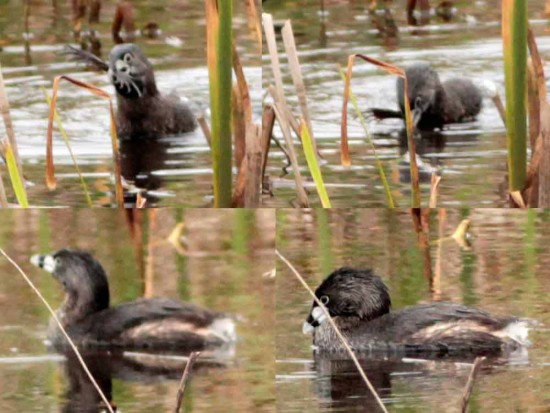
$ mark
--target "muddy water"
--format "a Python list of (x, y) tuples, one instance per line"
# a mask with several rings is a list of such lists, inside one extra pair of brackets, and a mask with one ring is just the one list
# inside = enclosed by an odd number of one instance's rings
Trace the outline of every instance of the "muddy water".
[[(271, 13), (276, 21), (292, 20), (312, 118), (314, 133), (326, 162), (322, 170), (333, 204), (342, 207), (374, 207), (387, 205), (373, 154), (365, 139), (365, 134), (356, 117), (350, 113), (350, 144), (353, 166), (347, 169), (340, 166), (339, 144), (343, 85), (336, 66), (346, 66), (348, 54), (361, 53), (401, 66), (421, 62), (430, 63), (439, 73), (442, 80), (455, 76), (467, 76), (480, 85), (488, 80), (493, 82), (503, 97), (502, 42), (500, 36), (500, 1), (455, 1), (456, 14), (450, 22), (434, 16), (426, 26), (408, 26), (403, 2), (390, 2), (397, 34), (391, 37), (392, 25), (385, 26), (383, 34), (371, 20), (367, 12), (367, 1), (345, 1), (290, 0), (285, 2), (265, 1), (264, 11)], [(488, 207), (506, 206), (500, 187), (506, 173), (506, 140), (503, 124), (491, 100), (484, 98), (482, 111), (476, 122), (452, 127), (440, 134), (424, 134), (423, 139), (417, 143), (424, 200), (428, 199), (430, 176), (434, 170), (442, 174), (440, 206), (464, 205)], [(400, 137), (401, 122), (369, 122), (369, 131), (374, 134), (378, 155), (382, 159), (397, 205), (409, 206), (408, 164), (403, 156), (405, 151)], [(358, 62), (355, 67), (352, 88), (362, 109), (377, 107), (397, 109), (395, 85), (395, 78), (364, 62)], [(550, 57), (550, 38), (547, 33), (547, 21), (543, 15), (545, 1), (529, 1), (529, 15), (544, 60), (548, 62)], [(294, 193), (292, 176), (279, 173), (274, 178), (275, 205), (287, 205)], [(284, 72), (287, 96), (294, 107), (298, 108), (289, 72)], [(263, 55), (264, 85), (273, 83), (268, 55)], [(311, 188), (313, 204), (318, 205), (315, 189)], [(283, 67), (287, 63), (283, 55)], [(302, 157), (300, 165), (306, 165)], [(278, 164), (284, 165), (282, 157)]]
[[(59, 286), (51, 276), (28, 263), (29, 255), (38, 252), (47, 252), (68, 246), (91, 249), (107, 271), (110, 281), (112, 302), (116, 304), (146, 295), (178, 298), (213, 309), (236, 314), (238, 341), (236, 345), (199, 358), (182, 410), (188, 412), (274, 412), (274, 350), (273, 346), (274, 304), (274, 279), (261, 276), (274, 268), (274, 211), (219, 211), (208, 214), (199, 210), (165, 210), (143, 216), (141, 228), (145, 237), (141, 243), (147, 253), (149, 270), (144, 278), (138, 262), (124, 213), (103, 210), (35, 211), (4, 212), (0, 224), (0, 247), (17, 261), (52, 305), (57, 307), (63, 298)], [(42, 304), (11, 265), (2, 256), (0, 265), (0, 412), (41, 412), (46, 411), (97, 412), (92, 401), (97, 396), (75, 361), (48, 351), (44, 342), (49, 315)], [(154, 359), (128, 353), (123, 359), (87, 358), (90, 368), (104, 379), (106, 374), (112, 386), (113, 400), (121, 412), (173, 412), (184, 362), (179, 357)], [(181, 221), (184, 227), (177, 250), (167, 239)], [(88, 406), (82, 410), (74, 407), (79, 400)]]
[[(471, 219), (471, 247), (461, 246), (451, 239), (444, 241), (439, 249), (435, 242), (430, 249), (434, 271), (438, 269), (437, 253), (441, 277), (437, 295), (431, 293), (424, 272), (424, 256), (417, 246), (415, 230), (409, 213), (384, 210), (350, 210), (306, 212), (278, 211), (278, 248), (306, 278), (309, 285), (316, 287), (326, 275), (336, 268), (344, 265), (372, 267), (380, 274), (389, 287), (394, 309), (438, 299), (480, 307), (496, 314), (509, 314), (534, 319), (540, 323), (530, 332), (531, 348), (508, 358), (486, 361), (475, 383), (470, 406), (471, 412), (547, 411), (550, 406), (548, 398), (550, 387), (550, 294), (550, 253), (547, 247), (550, 241), (550, 215), (546, 212), (528, 212), (479, 209), (449, 211), (440, 229), (443, 237), (449, 237), (463, 219)], [(314, 359), (311, 347), (311, 337), (302, 334), (301, 326), (311, 307), (311, 299), (287, 268), (278, 263), (276, 311), (276, 338), (277, 358), (276, 369), (277, 406), (279, 412), (373, 412), (379, 410), (350, 361), (327, 357)], [(471, 366), (468, 362), (457, 361), (440, 362), (381, 357), (362, 360), (362, 364), (388, 409), (397, 412), (459, 412), (461, 397)], [(433, 213), (430, 220), (430, 241), (438, 240), (440, 228), (437, 214)]]
[[(84, 194), (67, 149), (60, 135), (56, 137), (54, 152), (60, 187), (54, 192), (49, 192), (44, 185), (45, 142), (48, 110), (42, 88), (50, 89), (55, 76), (65, 74), (93, 84), (112, 94), (113, 90), (105, 74), (87, 70), (83, 65), (71, 62), (60, 53), (66, 44), (77, 45), (72, 34), (71, 12), (68, 1), (30, 2), (29, 33), (25, 33), (23, 1), (0, 2), (0, 60), (12, 109), (12, 115), (26, 177), (36, 185), (28, 190), (32, 204), (43, 206), (86, 206)], [(155, 40), (138, 36), (136, 41), (153, 63), (159, 88), (163, 92), (176, 91), (181, 97), (189, 100), (195, 112), (200, 113), (209, 106), (208, 77), (206, 66), (204, 3), (197, 1), (140, 1), (133, 2), (138, 30), (150, 22), (158, 23), (162, 32)], [(209, 205), (211, 192), (211, 168), (210, 151), (202, 134), (199, 130), (193, 133), (164, 141), (156, 145), (127, 145), (123, 150), (123, 173), (127, 179), (138, 177), (138, 185), (149, 190), (151, 205), (170, 206), (192, 205), (197, 206)], [(86, 180), (95, 205), (113, 205), (112, 164), (107, 103), (67, 84), (63, 85), (59, 100), (59, 110), (61, 118), (71, 140), (71, 145)], [(236, 2), (234, 23), (237, 45), (251, 90), (255, 114), (259, 116), (261, 97), (261, 73), (258, 47), (249, 29), (242, 2)], [(99, 24), (84, 23), (83, 30), (97, 30), (101, 44), (101, 57), (106, 59), (113, 44), (110, 34), (115, 2), (104, 2)]]

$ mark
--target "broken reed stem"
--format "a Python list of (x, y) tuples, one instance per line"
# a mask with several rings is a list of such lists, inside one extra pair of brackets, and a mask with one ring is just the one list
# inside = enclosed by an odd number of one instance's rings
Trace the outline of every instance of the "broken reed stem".
[(270, 147), (270, 143), (272, 136), (274, 126), (275, 122), (275, 111), (271, 105), (265, 105), (262, 116), (262, 124), (261, 141), (262, 159), (261, 178), (262, 186), (264, 181)]
[(252, 110), (252, 106), (250, 94), (248, 84), (245, 76), (243, 67), (234, 41), (232, 44), (232, 63), (238, 89), (240, 93), (242, 108), (244, 115), (244, 121), (248, 123), (253, 121)]
[(266, 13), (262, 13), (262, 21), (266, 38), (266, 44), (267, 44), (271, 62), (271, 66), (275, 83), (276, 91), (275, 101), (286, 103), (285, 100), (279, 56), (277, 51), (276, 38), (272, 16)]
[(247, 169), (247, 173), (245, 185), (244, 204), (245, 208), (259, 208), (261, 196), (263, 178), (262, 171), (262, 165), (263, 161), (261, 127), (249, 121), (246, 126), (246, 153), (245, 153)]
[(506, 126), (506, 111), (503, 103), (499, 93), (498, 92), (491, 98), (503, 122), (504, 126)]
[[(299, 60), (292, 27), (290, 20), (287, 20), (282, 30), (282, 34), (284, 46), (287, 56), (289, 68), (299, 102), (302, 118), (305, 120), (316, 156), (321, 157), (317, 148), (312, 126), (307, 100), (306, 92)], [(300, 138), (302, 138), (301, 127), (300, 129)]]
[(461, 413), (467, 413), (467, 408), (473, 387), (474, 381), (482, 362), (487, 358), (485, 357), (476, 357), (469, 375), (467, 383), (463, 394), (461, 406)]
[(208, 124), (205, 119), (204, 115), (201, 115), (197, 117), (197, 121), (204, 135), (208, 145), (211, 150), (212, 147), (212, 142), (211, 144), (212, 139), (211, 132)]
[(234, 135), (234, 152), (235, 163), (240, 170), (241, 165), (246, 154), (246, 136), (249, 125), (253, 123), (251, 98), (250, 97), (249, 88), (235, 43), (232, 43), (232, 59), (233, 69), (236, 78), (236, 82), (233, 87), (233, 92), (232, 97), (234, 104), (232, 110), (232, 119), (234, 127), (233, 133)]
[(57, 324), (60, 330), (67, 340), (88, 377), (99, 394), (107, 409), (111, 413), (115, 413), (110, 403), (97, 383), (92, 375), (74, 343), (64, 328), (53, 309), (46, 300), (30, 279), (15, 261), (11, 259), (1, 247), (0, 252), (17, 270), (46, 307)]
[(272, 17), (270, 14), (264, 13), (262, 15), (262, 21), (264, 28), (265, 36), (271, 63), (271, 67), (275, 84), (275, 87), (271, 86), (268, 89), (275, 102), (274, 106), (279, 105), (280, 111), (298, 138), (301, 139), (300, 132), (300, 128), (298, 123), (287, 104), (284, 92), (281, 68), (278, 51), (277, 50), (275, 31)]
[(432, 175), (431, 180), (430, 194), (429, 203), (429, 208), (433, 209), (437, 208), (437, 202), (439, 186), (442, 178), (434, 172)]
[(8, 208), (7, 195), (6, 197), (5, 189), (4, 187), (2, 174), (0, 172), (0, 208)]
[(141, 192), (138, 192), (136, 198), (135, 208), (140, 209), (146, 208), (145, 207), (147, 200), (142, 194)]
[(191, 370), (195, 362), (201, 353), (199, 352), (191, 352), (183, 373), (180, 383), (177, 395), (177, 399), (176, 406), (174, 412), (179, 413), (183, 399), (186, 386), (189, 379)]
[(527, 76), (527, 106), (528, 112), (529, 142), (532, 151), (531, 158), (532, 158), (536, 144), (537, 138), (540, 132), (540, 105), (541, 103), (538, 95), (538, 91), (536, 83), (537, 82), (532, 58), (528, 59)]
[(433, 293), (434, 281), (429, 239), (429, 219), (430, 209), (412, 208), (411, 212), (419, 246), (423, 255), (423, 268), (425, 277), (429, 281), (430, 289)]
[(10, 108), (6, 90), (2, 73), (2, 68), (0, 64), (0, 111), (3, 118), (6, 131), (8, 139), (13, 150), (14, 155), (16, 162), (19, 175), (24, 182), (21, 160), (19, 154), (15, 135), (13, 125), (10, 114)]
[(540, 101), (547, 101), (547, 94), (545, 78), (544, 69), (544, 65), (541, 58), (532, 29), (528, 25), (527, 34), (527, 39), (528, 49), (530, 54), (536, 81), (536, 85), (538, 90)]
[(254, 33), (255, 37), (258, 42), (260, 52), (262, 48), (262, 36), (259, 18), (258, 9), (256, 5), (256, 0), (245, 0), (246, 9), (247, 13), (249, 26)]
[(271, 14), (263, 13), (262, 18), (266, 40), (270, 57), (275, 87), (271, 86), (268, 89), (275, 102), (280, 104), (282, 113), (288, 121), (290, 126), (300, 140), (300, 126), (287, 104), (284, 92), (282, 77), (279, 58), (276, 42), (274, 26)]
[(147, 224), (147, 236), (148, 236), (146, 248), (147, 249), (144, 266), (144, 290), (143, 294), (144, 298), (150, 298), (154, 297), (154, 284), (155, 252), (154, 248), (157, 242), (154, 234), (157, 234), (157, 223), (158, 209), (154, 208), (146, 210)]
[[(286, 104), (283, 109), (284, 109), (284, 114), (288, 121), (291, 128), (294, 132), (297, 138), (301, 140), (300, 133), (300, 127), (294, 115), (290, 109)], [(273, 98), (274, 102), (277, 102), (277, 93), (276, 88), (271, 84), (268, 88), (269, 95)]]
[(305, 208), (309, 207), (308, 197), (303, 184), (303, 179), (300, 172), (297, 157), (291, 135), (289, 126), (287, 120), (280, 109), (280, 103), (276, 103), (273, 108), (275, 112), (276, 117), (279, 122), (282, 132), (286, 142), (293, 172), (295, 180), (298, 199), (300, 206)]
[(389, 413), (377, 393), (360, 364), (349, 344), (336, 325), (325, 306), (316, 296), (312, 289), (307, 284), (304, 279), (290, 262), (276, 249), (275, 252), (277, 256), (281, 259), (294, 274), (299, 281), (309, 293), (321, 308), (341, 342), (351, 358), (363, 380), (368, 388), (372, 393), (384, 413)]
[(527, 207), (521, 191), (514, 191), (509, 193), (509, 194), (514, 206), (521, 209), (526, 209)]
[(234, 83), (232, 90), (232, 116), (231, 116), (233, 136), (233, 149), (234, 165), (238, 166), (237, 167), (240, 174), (246, 149), (246, 123), (243, 108), (243, 102), (241, 93), (237, 85)]
[[(443, 242), (438, 242), (437, 245), (436, 251), (435, 268), (432, 286), (432, 300), (438, 301), (441, 297), (441, 282), (442, 262), (443, 246)], [(444, 228), (446, 217), (446, 209), (442, 208), (438, 208), (438, 240), (444, 239)]]
[(529, 112), (530, 140), (532, 153), (527, 175), (526, 187), (528, 198), (528, 206), (546, 208), (550, 205), (550, 174), (547, 169), (550, 164), (549, 146), (550, 148), (550, 123), (549, 119), (550, 105), (547, 99), (546, 82), (544, 72), (544, 67), (532, 30), (528, 26), (527, 33), (527, 40), (529, 52), (531, 56), (528, 73), (528, 90), (530, 89)]

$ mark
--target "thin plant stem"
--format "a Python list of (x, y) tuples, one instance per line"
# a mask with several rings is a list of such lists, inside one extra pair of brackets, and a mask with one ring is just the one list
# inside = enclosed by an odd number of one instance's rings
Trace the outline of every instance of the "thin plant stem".
[[(79, 177), (82, 187), (84, 191), (87, 203), (89, 208), (93, 208), (92, 200), (85, 181), (81, 171), (71, 147), (68, 135), (66, 131), (63, 126), (62, 122), (56, 109), (54, 109), (54, 119), (57, 125), (59, 131), (63, 138), (71, 158), (76, 171)], [(51, 99), (46, 89), (42, 87), (42, 89), (48, 104), (48, 106), (51, 106)]]
[(20, 158), (16, 139), (13, 124), (10, 113), (10, 107), (6, 89), (2, 73), (2, 68), (0, 64), (0, 113), (3, 119), (8, 140), (12, 146), (15, 159), (17, 165), (18, 173), (22, 178), (23, 176), (22, 163)]
[[(366, 134), (367, 142), (370, 146), (373, 153), (379, 174), (381, 180), (384, 188), (388, 203), (388, 208), (395, 209), (395, 204), (387, 178), (384, 169), (382, 162), (379, 157), (371, 134), (364, 117), (359, 107), (356, 97), (350, 87), (349, 92), (349, 97), (355, 112)], [(346, 73), (343, 69), (339, 67), (339, 72), (345, 84), (346, 79)]]
[(0, 172), (0, 208), (8, 208), (9, 205), (8, 204), (4, 186), (3, 181), (2, 175)]
[(201, 353), (199, 352), (192, 352), (190, 354), (182, 375), (177, 395), (176, 407), (174, 411), (175, 413), (179, 413), (185, 392), (186, 385), (189, 379), (191, 370), (195, 362)]
[(372, 393), (384, 413), (389, 413), (372, 385), (349, 344), (338, 328), (324, 305), (315, 295), (315, 294), (292, 264), (276, 249), (275, 252), (277, 256), (281, 259), (294, 274), (299, 281), (321, 308), (341, 342), (353, 361), (367, 387)]
[(461, 412), (466, 413), (474, 382), (476, 376), (480, 368), (481, 364), (487, 357), (476, 357), (471, 369), (465, 389), (463, 395), (461, 405)]

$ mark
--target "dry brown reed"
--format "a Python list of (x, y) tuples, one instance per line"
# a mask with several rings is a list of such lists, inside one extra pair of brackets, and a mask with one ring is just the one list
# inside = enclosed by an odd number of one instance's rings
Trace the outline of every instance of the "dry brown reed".
[(273, 20), (271, 15), (264, 13), (262, 16), (263, 25), (270, 58), (272, 71), (275, 84), (274, 88), (270, 87), (269, 90), (275, 101), (273, 106), (276, 117), (284, 136), (295, 181), (299, 207), (308, 207), (309, 203), (300, 170), (291, 134), (291, 127), (298, 136), (300, 136), (299, 126), (286, 102), (283, 85), (281, 68), (279, 56), (277, 49)]
[(53, 156), (53, 123), (56, 109), (59, 87), (61, 80), (65, 80), (109, 102), (110, 126), (112, 151), (114, 167), (116, 201), (120, 209), (124, 207), (121, 167), (119, 150), (114, 108), (111, 97), (108, 93), (97, 87), (87, 83), (62, 75), (54, 78), (50, 109), (48, 118), (47, 141), (46, 168), (46, 181), (48, 188), (52, 190), (56, 188), (56, 183)]
[(485, 357), (476, 357), (471, 369), (466, 386), (464, 390), (462, 399), (461, 404), (461, 412), (466, 413), (474, 382), (476, 376), (480, 368), (481, 364), (485, 359)]
[(176, 406), (174, 412), (179, 413), (185, 392), (185, 389), (190, 376), (191, 371), (194, 364), (201, 353), (199, 352), (192, 352), (190, 354), (183, 373), (180, 383), (177, 395)]

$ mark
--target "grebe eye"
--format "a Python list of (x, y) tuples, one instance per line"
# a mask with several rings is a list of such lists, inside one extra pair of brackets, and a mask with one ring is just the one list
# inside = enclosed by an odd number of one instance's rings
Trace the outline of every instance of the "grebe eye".
[(327, 305), (329, 302), (329, 297), (325, 295), (320, 297), (320, 300), (322, 304)]

